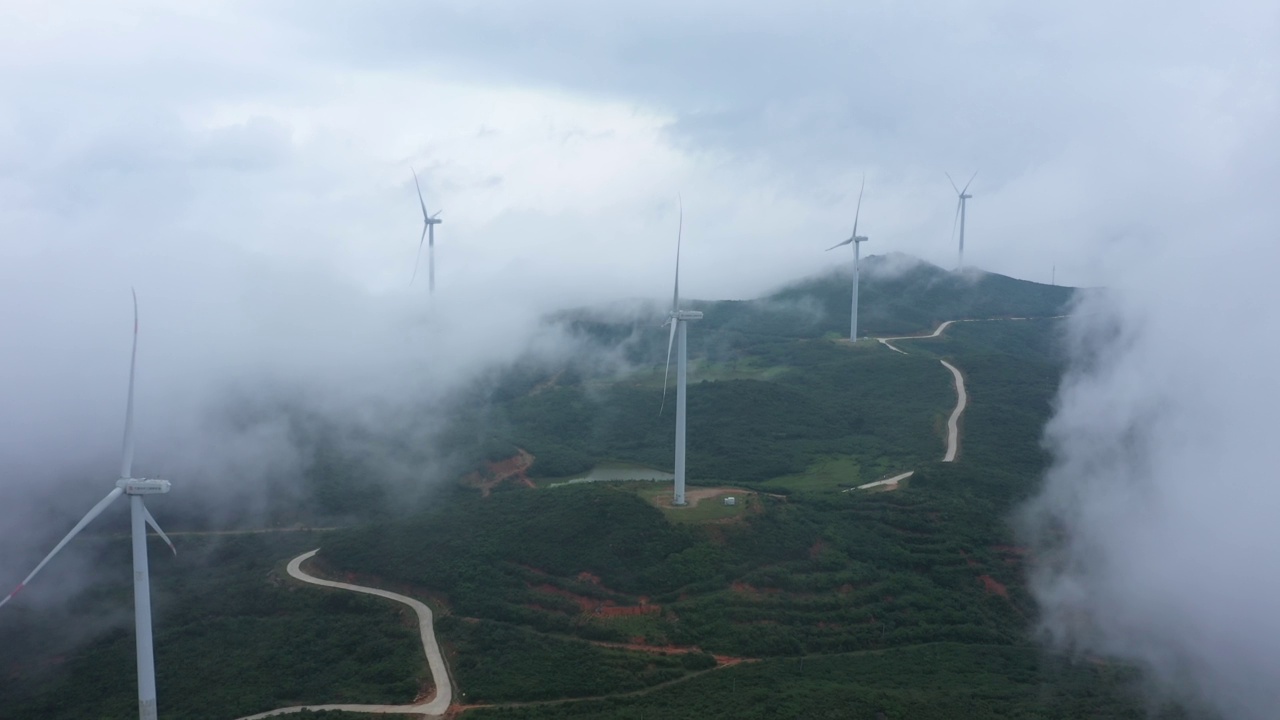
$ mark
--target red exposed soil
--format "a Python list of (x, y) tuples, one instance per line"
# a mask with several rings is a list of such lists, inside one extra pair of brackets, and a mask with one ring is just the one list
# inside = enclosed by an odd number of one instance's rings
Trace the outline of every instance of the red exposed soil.
[[(643, 597), (638, 598), (639, 605), (619, 606), (612, 600), (602, 600), (585, 596), (545, 583), (530, 587), (536, 591), (565, 598), (570, 600), (577, 604), (581, 612), (604, 618), (660, 614), (662, 610), (661, 606), (649, 604), (648, 599)], [(545, 608), (539, 607), (537, 609), (554, 612)]]
[(1016, 565), (1026, 561), (1034, 560), (1034, 553), (1028, 548), (1019, 546), (998, 545), (990, 547), (993, 551), (1001, 555), (1006, 565)]
[(779, 594), (783, 590), (775, 588), (758, 588), (747, 583), (736, 581), (731, 584), (731, 590), (738, 593), (755, 595), (768, 594)]
[(595, 614), (599, 616), (608, 618), (612, 617), (635, 616), (661, 613), (661, 607), (656, 605), (624, 606), (617, 606), (606, 604), (595, 608)]
[[(703, 652), (698, 646), (652, 645), (644, 643), (641, 638), (632, 638), (633, 642), (627, 643), (621, 643), (602, 641), (591, 641), (594, 645), (605, 647), (635, 651), (666, 654), (686, 654), (696, 652)], [(745, 662), (757, 662), (756, 658), (745, 658), (723, 655), (713, 655), (719, 666), (730, 666)]]
[(992, 550), (1003, 554), (1011, 554), (1021, 556), (1029, 555), (1031, 549), (1019, 546), (997, 545), (991, 547)]
[(597, 576), (589, 572), (584, 571), (578, 574), (577, 579), (582, 582), (589, 583), (595, 585), (601, 585), (601, 579)]
[(541, 612), (556, 614), (566, 614), (563, 610), (548, 608), (536, 603), (525, 603), (520, 606), (525, 608)]
[(566, 598), (574, 602), (584, 612), (589, 612), (602, 603), (596, 599), (582, 596), (552, 585), (544, 583), (533, 587), (534, 590), (540, 592)]
[(826, 549), (827, 545), (823, 540), (819, 539), (813, 543), (809, 550), (808, 554), (810, 559), (816, 559), (821, 555), (822, 551)]
[(1005, 586), (988, 575), (982, 575), (978, 578), (983, 584), (986, 592), (1008, 599), (1008, 592)]
[(466, 476), (463, 481), (464, 485), (480, 489), (483, 497), (490, 496), (494, 488), (509, 481), (530, 489), (536, 489), (536, 485), (527, 477), (527, 471), (533, 464), (535, 457), (522, 449), (518, 449), (517, 455), (498, 462), (487, 462), (484, 472), (474, 472)]
[[(755, 495), (756, 492), (735, 487), (717, 487), (713, 488), (697, 487), (691, 487), (686, 490), (686, 508), (692, 508), (704, 500), (716, 497), (720, 495), (732, 493), (740, 496)], [(662, 507), (671, 508), (673, 499), (671, 495), (663, 494), (654, 498), (655, 503)]]

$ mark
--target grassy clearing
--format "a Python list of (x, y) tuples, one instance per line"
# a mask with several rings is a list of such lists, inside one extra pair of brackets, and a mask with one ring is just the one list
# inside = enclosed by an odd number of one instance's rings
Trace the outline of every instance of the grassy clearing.
[(792, 493), (809, 493), (832, 494), (869, 481), (864, 478), (862, 466), (855, 456), (838, 456), (820, 460), (813, 464), (802, 473), (784, 476), (770, 480), (763, 487), (770, 490), (783, 489)]

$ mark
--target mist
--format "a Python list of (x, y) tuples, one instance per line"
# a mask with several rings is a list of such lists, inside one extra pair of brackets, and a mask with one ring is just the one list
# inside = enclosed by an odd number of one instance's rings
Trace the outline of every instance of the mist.
[(1056, 649), (1142, 668), (1152, 699), (1172, 700), (1233, 718), (1271, 718), (1280, 704), (1280, 688), (1274, 683), (1280, 663), (1280, 567), (1274, 549), (1280, 541), (1280, 486), (1275, 483), (1275, 415), (1280, 399), (1275, 363), (1280, 323), (1274, 314), (1280, 295), (1273, 273), (1280, 256), (1275, 219), (1255, 214), (1221, 220), (1218, 245), (1200, 242), (1184, 229), (1171, 229), (1164, 247), (1133, 266), (1127, 280), (1102, 292), (1085, 294), (1069, 319), (1063, 343), (1071, 360), (1044, 440), (1054, 459), (1042, 490), (1020, 518), (1040, 561), (1030, 580), (1041, 609), (1040, 633)]
[[(0, 301), (6, 309), (7, 350), (0, 356), (3, 433), (0, 437), (0, 541), (4, 546), (0, 576), (15, 584), (92, 503), (112, 489), (119, 470), (133, 322), (130, 287), (138, 292), (139, 314), (134, 475), (171, 479), (174, 491), (149, 503), (167, 530), (270, 526), (281, 519), (314, 516), (314, 503), (302, 481), (324, 451), (332, 457), (361, 457), (360, 491), (349, 502), (354, 513), (372, 495), (393, 496), (399, 509), (420, 506), (442, 482), (456, 476), (459, 460), (438, 438), (461, 394), (489, 372), (524, 357), (550, 363), (564, 361), (578, 344), (558, 326), (542, 321), (543, 308), (517, 293), (485, 288), (455, 289), (431, 299), (419, 283), (397, 293), (374, 293), (318, 266), (293, 266), (225, 244), (184, 247), (166, 257), (153, 244), (136, 243), (115, 249), (89, 247), (77, 254), (46, 250), (0, 269)], [(58, 578), (94, 581), (89, 567), (79, 567), (71, 546), (61, 572), (43, 572), (37, 596), (67, 596)], [(112, 511), (85, 532), (109, 532), (122, 527), (122, 513)]]

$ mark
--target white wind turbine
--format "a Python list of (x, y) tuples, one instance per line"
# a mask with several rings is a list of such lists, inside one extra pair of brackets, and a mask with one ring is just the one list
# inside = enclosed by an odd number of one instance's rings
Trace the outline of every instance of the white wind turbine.
[(965, 217), (967, 205), (967, 200), (973, 197), (967, 191), (977, 173), (975, 172), (963, 189), (958, 188), (948, 173), (944, 173), (955, 190), (958, 196), (958, 202), (956, 214), (956, 218), (953, 222), (953, 237), (955, 233), (955, 227), (957, 220), (959, 227), (959, 253), (958, 268), (963, 268), (964, 239), (965, 227)]
[(132, 478), (134, 381), (138, 330), (136, 292), (134, 298), (134, 333), (120, 477), (116, 482), (116, 487), (92, 508), (18, 586), (0, 602), (1, 607), (26, 586), (45, 565), (84, 528), (122, 494), (129, 495), (131, 514), (131, 529), (134, 578), (136, 643), (139, 709), (140, 720), (153, 720), (157, 719), (155, 671), (152, 632), (149, 575), (145, 526), (150, 525), (176, 554), (176, 549), (146, 508), (142, 496), (165, 493), (170, 490), (170, 482), (164, 479)]
[(434, 226), (443, 222), (438, 217), (443, 210), (438, 211), (433, 215), (429, 214), (422, 195), (416, 171), (411, 168), (413, 174), (423, 216), (424, 222), (424, 227), (415, 263), (411, 284), (416, 277), (422, 247), (423, 239), (427, 240), (429, 257), (429, 292), (433, 294), (435, 282), (434, 263)]
[(664, 375), (663, 404), (664, 408), (673, 346), (678, 339), (676, 414), (674, 485), (673, 506), (686, 506), (685, 489), (686, 391), (687, 381), (687, 322), (703, 318), (703, 313), (698, 311), (683, 311), (679, 309), (679, 270), (680, 248), (682, 233), (682, 202), (680, 203), (674, 292), (672, 308), (665, 323), (671, 326), (666, 367)]
[(865, 186), (865, 177), (864, 175), (858, 199), (853, 230), (849, 238), (827, 249), (829, 251), (852, 243), (854, 251), (853, 281), (852, 288), (852, 307), (850, 341), (855, 343), (857, 336), (858, 306), (860, 266), (860, 244), (869, 238), (857, 235), (857, 227), (860, 214), (860, 206)]

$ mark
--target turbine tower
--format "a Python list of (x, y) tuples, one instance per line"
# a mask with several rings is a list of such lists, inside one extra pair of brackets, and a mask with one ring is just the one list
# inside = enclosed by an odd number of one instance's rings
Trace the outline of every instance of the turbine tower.
[(827, 249), (829, 251), (852, 243), (854, 251), (851, 326), (850, 338), (851, 342), (856, 342), (857, 334), (858, 308), (860, 265), (860, 244), (869, 238), (857, 235), (857, 227), (860, 214), (860, 206), (865, 186), (865, 175), (860, 190), (855, 216), (855, 221), (851, 237)]
[(685, 497), (686, 465), (685, 456), (686, 424), (687, 350), (687, 322), (703, 318), (703, 313), (698, 311), (682, 311), (679, 307), (679, 264), (682, 229), (682, 202), (680, 204), (675, 279), (672, 308), (668, 315), (667, 323), (671, 326), (666, 367), (664, 376), (663, 400), (660, 415), (665, 404), (672, 350), (678, 338), (676, 413), (674, 486), (673, 506), (683, 506), (687, 504)]
[(153, 649), (148, 561), (145, 526), (150, 525), (176, 554), (176, 549), (145, 507), (142, 496), (165, 493), (170, 490), (170, 481), (160, 479), (132, 477), (134, 383), (137, 343), (137, 301), (134, 293), (134, 332), (120, 476), (114, 489), (91, 509), (16, 588), (0, 602), (1, 607), (22, 590), (45, 565), (84, 528), (121, 495), (130, 496), (132, 551), (134, 578), (137, 675), (140, 720), (157, 720), (154, 654)]
[(957, 220), (959, 225), (959, 252), (958, 269), (964, 266), (963, 259), (964, 247), (965, 217), (967, 204), (967, 200), (973, 197), (967, 191), (977, 173), (975, 172), (963, 189), (958, 188), (948, 173), (944, 173), (955, 190), (958, 196), (958, 202), (956, 214), (956, 221), (953, 221), (953, 237), (955, 233), (955, 225)]
[(434, 259), (434, 226), (443, 222), (439, 217), (441, 210), (432, 215), (428, 211), (423, 198), (416, 171), (411, 168), (413, 174), (423, 216), (424, 222), (424, 227), (415, 263), (411, 284), (416, 277), (422, 247), (423, 239), (427, 240), (429, 257), (429, 292), (433, 295), (435, 286)]

